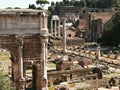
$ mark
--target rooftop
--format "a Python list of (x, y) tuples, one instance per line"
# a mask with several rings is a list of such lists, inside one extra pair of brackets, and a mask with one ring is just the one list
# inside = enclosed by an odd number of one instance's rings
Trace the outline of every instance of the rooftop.
[(98, 12), (94, 14), (94, 19), (102, 19), (102, 23), (104, 24), (112, 18), (115, 13), (113, 12)]

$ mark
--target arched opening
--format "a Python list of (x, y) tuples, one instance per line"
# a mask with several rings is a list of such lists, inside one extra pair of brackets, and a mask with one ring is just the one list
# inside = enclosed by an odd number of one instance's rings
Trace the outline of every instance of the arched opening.
[[(12, 60), (10, 58), (11, 58), (11, 55), (10, 52), (4, 49), (2, 49), (0, 48), (0, 74), (4, 75), (2, 76), (2, 79), (0, 75), (0, 78), (1, 80), (0, 81), (2, 81), (2, 83), (4, 83), (4, 85), (2, 85), (2, 87), (4, 87), (4, 89), (7, 89), (7, 90), (15, 90), (15, 87), (13, 83), (13, 77), (12, 77)], [(0, 87), (0, 90), (2, 89), (3, 90), (3, 88)], [(2, 80), (4, 78), (4, 81)], [(13, 89), (10, 89), (10, 88), (13, 88)], [(6, 81), (7, 80), (7, 81)], [(0, 85), (1, 86), (1, 85)]]
[(25, 90), (33, 90), (33, 83), (32, 80), (33, 82), (33, 77), (32, 73), (33, 69), (32, 71), (33, 67), (34, 66), (30, 63), (24, 63), (24, 76), (26, 81), (24, 82), (26, 82), (25, 86)]
[(10, 72), (11, 68), (10, 70), (11, 67), (11, 63), (10, 56), (11, 58), (10, 52), (4, 49), (0, 49), (0, 71), (1, 71), (8, 75), (8, 72), (10, 75), (11, 71)]

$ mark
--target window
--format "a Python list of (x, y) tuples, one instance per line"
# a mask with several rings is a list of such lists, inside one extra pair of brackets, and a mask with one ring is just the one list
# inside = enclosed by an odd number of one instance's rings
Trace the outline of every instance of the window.
[(71, 34), (68, 34), (68, 37), (71, 37)]

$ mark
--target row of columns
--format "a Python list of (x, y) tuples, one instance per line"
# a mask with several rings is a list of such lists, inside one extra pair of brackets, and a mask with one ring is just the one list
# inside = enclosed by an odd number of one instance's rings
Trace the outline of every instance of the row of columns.
[[(60, 37), (61, 36), (60, 25), (60, 21), (59, 17), (55, 15), (55, 16), (52, 17), (51, 22), (51, 31), (50, 32), (51, 36)], [(65, 54), (66, 50), (66, 18), (62, 18), (63, 28), (63, 33), (62, 31), (63, 35), (63, 51)]]
[(58, 16), (56, 15), (54, 15), (51, 20), (51, 31), (50, 32), (51, 36), (55, 36), (56, 38), (56, 36), (60, 37), (61, 36), (60, 27), (60, 20)]

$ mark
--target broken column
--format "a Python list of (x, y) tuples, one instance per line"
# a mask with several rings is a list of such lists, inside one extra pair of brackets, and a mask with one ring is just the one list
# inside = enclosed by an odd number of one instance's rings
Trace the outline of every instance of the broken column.
[(107, 59), (108, 57), (109, 59), (112, 54), (112, 50), (110, 50), (107, 56)]
[(118, 59), (119, 53), (115, 54), (115, 55), (114, 59)]
[(99, 61), (100, 57), (100, 45), (97, 45), (96, 57), (96, 59), (98, 59)]

